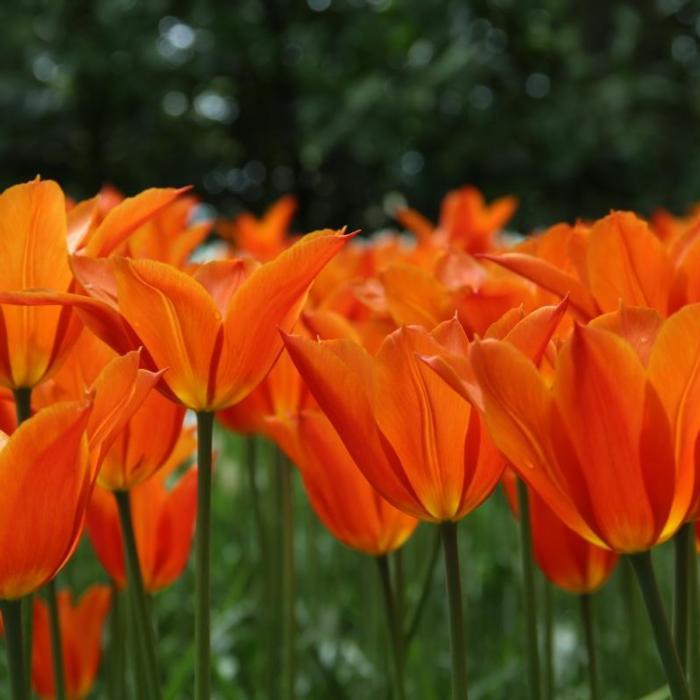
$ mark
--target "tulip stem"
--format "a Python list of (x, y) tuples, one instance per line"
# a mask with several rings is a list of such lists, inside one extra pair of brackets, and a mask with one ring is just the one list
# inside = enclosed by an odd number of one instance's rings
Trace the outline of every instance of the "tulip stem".
[(599, 700), (600, 696), (597, 665), (594, 616), (593, 599), (591, 594), (581, 594), (579, 597), (581, 614), (584, 631), (585, 640), (587, 655), (588, 676), (590, 693), (590, 700)]
[(674, 572), (673, 627), (674, 640), (682, 669), (686, 670), (688, 641), (688, 614), (689, 592), (688, 580), (689, 572), (689, 563), (688, 548), (693, 538), (692, 524), (686, 523), (678, 531), (674, 537)]
[(146, 598), (134, 529), (131, 508), (130, 495), (128, 491), (114, 491), (118, 509), (126, 563), (128, 588), (127, 592), (130, 599), (134, 628), (140, 643), (144, 660), (146, 680), (149, 686), (149, 695), (156, 698), (160, 698), (160, 687), (155, 637), (154, 630)]
[[(32, 649), (33, 627), (33, 592), (22, 598), (22, 617), (24, 653), (24, 659), (31, 659)], [(17, 426), (31, 417), (31, 401), (32, 389), (29, 387), (20, 387), (13, 390), (16, 412)], [(24, 668), (25, 680), (25, 693), (30, 696), (31, 686), (31, 663), (26, 663)]]
[(447, 592), (449, 608), (452, 664), (452, 700), (467, 700), (468, 694), (467, 687), (466, 650), (463, 607), (459, 563), (459, 557), (457, 535), (457, 523), (450, 521), (444, 521), (440, 526), (445, 565)]
[(293, 467), (284, 455), (280, 455), (278, 466), (279, 485), (281, 501), (281, 518), (282, 598), (282, 647), (283, 651), (282, 668), (282, 699), (287, 700), (293, 700), (295, 696), (296, 674), (295, 670), (296, 660), (295, 618), (294, 609), (296, 589), (294, 553), (294, 518), (292, 473)]
[(532, 539), (529, 502), (527, 487), (523, 481), (518, 478), (517, 483), (518, 500), (520, 516), (521, 548), (522, 581), (526, 628), (526, 639), (530, 696), (534, 700), (538, 700), (541, 696), (541, 686), (538, 641), (535, 590), (535, 572), (532, 553)]
[(689, 661), (688, 665), (689, 681), (694, 699), (700, 699), (700, 604), (698, 586), (698, 577), (697, 558), (695, 546), (695, 536), (691, 536), (688, 549), (689, 565), (689, 586), (690, 590), (689, 601)]
[(628, 555), (632, 564), (643, 596), (654, 635), (658, 652), (664, 668), (671, 695), (674, 700), (690, 700), (690, 695), (683, 671), (671, 633), (654, 571), (650, 551)]
[(392, 585), (388, 559), (386, 555), (382, 555), (375, 558), (377, 564), (384, 602), (391, 649), (392, 692), (393, 700), (405, 700), (405, 693), (403, 679), (403, 642), (395, 592)]
[(417, 631), (424, 610), (430, 595), (434, 574), (440, 551), (441, 537), (439, 528), (437, 529), (432, 547), (430, 558), (426, 566), (422, 579), (422, 584), (420, 596), (414, 610), (405, 634), (404, 647), (408, 649)]
[(13, 700), (28, 700), (29, 696), (26, 685), (24, 665), (25, 661), (22, 636), (23, 632), (22, 613), (22, 607), (20, 599), (10, 601), (0, 601), (0, 609), (2, 613), (6, 639), (6, 649)]
[(204, 411), (197, 412), (198, 498), (196, 533), (195, 579), (195, 644), (196, 648), (195, 665), (195, 700), (209, 700), (211, 689), (210, 609), (211, 601), (210, 581), (211, 565), (211, 503), (212, 471), (213, 413)]
[(544, 696), (548, 700), (553, 700), (555, 695), (554, 678), (553, 631), (553, 615), (552, 586), (547, 579), (543, 579), (544, 587), (544, 638), (543, 642), (544, 646), (544, 685), (545, 689)]
[(114, 700), (120, 700), (126, 696), (125, 669), (124, 659), (125, 653), (125, 643), (123, 615), (122, 610), (123, 604), (121, 594), (116, 583), (112, 580), (112, 600), (110, 616), (109, 635), (110, 685), (110, 697)]
[(65, 700), (66, 695), (65, 690), (65, 681), (64, 664), (61, 634), (61, 627), (56, 590), (55, 579), (49, 581), (46, 587), (46, 592), (49, 614), (50, 630), (54, 679), (55, 695), (56, 700)]

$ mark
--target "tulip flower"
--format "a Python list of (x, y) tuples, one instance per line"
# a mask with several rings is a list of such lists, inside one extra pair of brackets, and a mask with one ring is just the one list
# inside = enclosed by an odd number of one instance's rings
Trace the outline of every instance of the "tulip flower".
[(562, 298), (568, 295), (571, 307), (584, 322), (600, 314), (615, 311), (621, 302), (630, 306), (643, 306), (656, 309), (661, 315), (666, 315), (687, 300), (698, 300), (683, 287), (693, 284), (686, 276), (682, 259), (675, 263), (669, 252), (650, 229), (647, 223), (630, 212), (614, 212), (588, 227), (580, 224), (574, 227), (561, 224), (527, 240), (514, 251), (483, 256), (536, 283), (545, 290)]
[(253, 214), (246, 212), (241, 213), (231, 221), (218, 221), (217, 226), (217, 232), (225, 239), (231, 242), (237, 251), (248, 253), (260, 261), (267, 261), (272, 259), (290, 245), (289, 226), (297, 208), (297, 203), (295, 197), (287, 195), (278, 200), (258, 219)]
[(652, 309), (622, 309), (592, 321), (588, 326), (577, 326), (559, 352), (551, 385), (513, 345), (488, 339), (474, 344), (470, 351), (471, 364), (481, 391), (481, 406), (494, 441), (525, 481), (570, 528), (592, 543), (631, 555), (643, 590), (674, 698), (688, 696), (663, 611), (654, 592), (655, 583), (648, 550), (673, 535), (688, 516), (697, 488), (695, 446), (700, 428), (700, 417), (694, 409), (699, 397), (700, 305), (690, 305), (663, 321)]
[[(166, 482), (175, 468), (190, 456), (195, 446), (194, 437), (191, 432), (184, 432), (168, 463), (155, 474), (131, 490), (131, 514), (144, 587), (147, 592), (154, 593), (172, 584), (180, 575), (187, 563), (194, 533), (197, 489), (196, 470), (190, 468), (171, 489), (167, 487)], [(90, 540), (101, 563), (112, 579), (122, 588), (126, 585), (126, 572), (122, 533), (116, 501), (110, 492), (98, 486), (93, 492), (87, 515), (87, 526)]]
[[(64, 673), (66, 694), (69, 700), (81, 700), (87, 697), (93, 687), (100, 663), (102, 630), (110, 606), (111, 592), (107, 586), (92, 585), (74, 605), (70, 591), (64, 590), (58, 592), (58, 613), (60, 621), (62, 651), (65, 662)], [(32, 682), (36, 693), (43, 700), (53, 700), (56, 696), (52, 658), (51, 638), (48, 607), (42, 600), (34, 598), (34, 635), (32, 653)]]
[(352, 458), (370, 483), (387, 501), (411, 516), (431, 522), (441, 523), (450, 604), (453, 659), (453, 690), (457, 698), (466, 697), (466, 670), (464, 664), (463, 620), (455, 522), (480, 505), (495, 487), (503, 468), (503, 461), (488, 438), (477, 411), (470, 404), (447, 386), (417, 356), (434, 355), (442, 345), (461, 347), (466, 340), (458, 322), (454, 320), (439, 326), (431, 333), (419, 327), (404, 327), (389, 335), (374, 356), (351, 340), (312, 341), (299, 336), (285, 336), (285, 342), (289, 353), (318, 403), (330, 420)]
[[(64, 195), (56, 182), (37, 180), (6, 189), (0, 196), (0, 295), (33, 288), (45, 288), (65, 292), (71, 288), (73, 277), (69, 264), (69, 251), (98, 256), (107, 254), (112, 247), (131, 233), (134, 227), (178, 195), (178, 190), (152, 190), (142, 196), (128, 200), (111, 212), (99, 226), (93, 226), (91, 218), (82, 210), (67, 213)], [(61, 363), (78, 336), (82, 325), (69, 308), (52, 307), (26, 308), (3, 304), (0, 308), (0, 384), (15, 390), (32, 388), (51, 374)]]
[(396, 219), (414, 233), (421, 245), (431, 244), (445, 247), (450, 246), (472, 253), (482, 253), (493, 249), (495, 236), (512, 216), (517, 206), (517, 200), (513, 197), (503, 197), (487, 205), (481, 192), (471, 185), (449, 192), (444, 198), (441, 206), (439, 223), (436, 227), (427, 219), (416, 211), (409, 208), (399, 209), (396, 213)]

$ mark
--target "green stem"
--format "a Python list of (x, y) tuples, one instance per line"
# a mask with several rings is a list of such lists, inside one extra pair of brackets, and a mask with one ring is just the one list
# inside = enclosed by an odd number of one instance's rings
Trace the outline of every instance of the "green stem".
[(590, 696), (590, 700), (599, 700), (600, 697), (597, 664), (595, 636), (595, 627), (592, 594), (583, 594), (579, 596), (581, 613), (584, 632), (587, 655)]
[(688, 667), (689, 681), (694, 699), (700, 699), (700, 602), (698, 586), (698, 572), (695, 539), (693, 531), (688, 545), (689, 571), (689, 659)]
[[(33, 594), (30, 593), (22, 599), (21, 607), (22, 611), (22, 633), (24, 648), (23, 653), (25, 659), (31, 659), (32, 651), (33, 629)], [(32, 389), (28, 387), (20, 387), (13, 390), (16, 412), (16, 417), (18, 426), (26, 420), (31, 417), (31, 401)], [(24, 668), (25, 680), (25, 691), (28, 696), (31, 694), (31, 663), (27, 663)]]
[(195, 665), (195, 700), (209, 700), (211, 691), (210, 607), (211, 603), (210, 581), (211, 567), (211, 501), (212, 469), (213, 413), (203, 411), (197, 413), (198, 457), (198, 502), (196, 536), (195, 577), (195, 644), (196, 648)]
[[(404, 621), (406, 612), (406, 603), (405, 576), (403, 554), (403, 548), (399, 548), (391, 554), (391, 559), (393, 574), (393, 580), (395, 595), (397, 619), (399, 623), (399, 631), (403, 630)], [(403, 646), (403, 637), (400, 638)]]
[(463, 607), (462, 598), (456, 523), (451, 521), (444, 521), (440, 526), (443, 548), (449, 609), (452, 664), (452, 700), (467, 700), (466, 644), (465, 640)]
[(61, 628), (56, 590), (55, 579), (48, 582), (46, 592), (49, 614), (50, 630), (55, 693), (56, 700), (65, 700), (66, 696), (65, 687), (65, 681), (64, 664), (61, 634)]
[(153, 625), (150, 615), (145, 592), (133, 524), (129, 491), (116, 491), (114, 493), (119, 513), (127, 571), (128, 593), (130, 599), (135, 631), (139, 638), (142, 650), (149, 695), (155, 698), (160, 698), (160, 685), (155, 637)]
[(267, 532), (261, 503), (260, 492), (257, 480), (258, 461), (257, 457), (258, 453), (256, 445), (257, 439), (255, 435), (248, 435), (245, 440), (246, 449), (245, 460), (249, 481), (251, 502), (253, 510), (253, 514), (258, 548), (263, 571), (267, 576), (267, 564), (269, 557), (267, 542)]
[(414, 610), (405, 634), (404, 647), (408, 649), (418, 629), (422, 615), (428, 600), (429, 600), (435, 571), (440, 551), (441, 537), (440, 529), (436, 529), (435, 536), (432, 547), (430, 558), (426, 566), (422, 579), (422, 584), (420, 596)]
[(689, 593), (688, 582), (689, 570), (688, 544), (692, 537), (692, 524), (686, 523), (681, 527), (673, 538), (674, 546), (674, 583), (673, 614), (673, 630), (674, 640), (681, 665), (685, 672), (687, 660), (688, 634), (688, 613)]
[(294, 608), (296, 593), (295, 566), (294, 557), (294, 518), (293, 499), (292, 466), (287, 459), (281, 459), (279, 463), (279, 482), (281, 503), (282, 587), (282, 646), (283, 650), (282, 669), (282, 699), (287, 700), (293, 700), (295, 696), (296, 667), (296, 630)]
[(520, 545), (523, 582), (523, 600), (525, 611), (527, 656), (528, 664), (528, 679), (530, 690), (530, 697), (534, 700), (538, 700), (541, 696), (541, 686), (538, 643), (536, 603), (535, 594), (535, 572), (532, 551), (532, 539), (529, 502), (527, 487), (522, 480), (518, 478), (517, 485), (520, 520), (521, 541)]
[(665, 672), (673, 700), (690, 700), (690, 695), (681, 664), (672, 637), (654, 571), (650, 552), (646, 551), (628, 556), (634, 568), (654, 634), (657, 647)]
[(405, 700), (405, 694), (403, 678), (403, 643), (396, 599), (392, 585), (388, 559), (386, 555), (375, 557), (378, 567), (383, 597), (391, 649), (392, 693), (394, 700)]
[(545, 691), (544, 695), (548, 700), (552, 700), (555, 696), (554, 679), (553, 629), (553, 615), (552, 586), (549, 581), (543, 578), (544, 588), (544, 676)]
[(0, 608), (2, 612), (6, 641), (6, 649), (10, 678), (10, 682), (13, 700), (28, 700), (29, 694), (26, 687), (24, 666), (25, 662), (23, 642), (22, 606), (19, 600), (0, 601)]
[(110, 697), (114, 700), (121, 700), (126, 697), (125, 658), (125, 638), (121, 594), (114, 580), (112, 586), (112, 597), (109, 628), (109, 641), (110, 681)]

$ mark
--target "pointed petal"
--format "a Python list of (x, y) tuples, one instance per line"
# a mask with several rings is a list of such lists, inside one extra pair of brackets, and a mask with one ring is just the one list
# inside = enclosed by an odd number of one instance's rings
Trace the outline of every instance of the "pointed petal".
[(576, 277), (561, 270), (545, 260), (522, 253), (505, 253), (498, 255), (484, 255), (479, 257), (490, 260), (535, 283), (543, 289), (552, 293), (563, 299), (568, 296), (572, 309), (585, 320), (595, 317), (598, 313), (596, 301), (586, 287)]
[(224, 318), (224, 336), (220, 362), (216, 372), (216, 381), (210, 393), (210, 407), (223, 408), (240, 400), (256, 386), (268, 372), (282, 349), (282, 342), (278, 329), (288, 332), (297, 321), (311, 284), (330, 259), (343, 247), (350, 236), (337, 232), (323, 231), (307, 235), (273, 260), (254, 271), (242, 284), (232, 298)]
[(92, 257), (103, 257), (108, 255), (116, 249), (125, 239), (145, 222), (156, 214), (177, 198), (181, 194), (191, 188), (186, 187), (181, 189), (165, 188), (154, 188), (148, 189), (133, 197), (125, 199), (110, 210), (97, 228), (89, 236), (83, 251), (85, 255)]

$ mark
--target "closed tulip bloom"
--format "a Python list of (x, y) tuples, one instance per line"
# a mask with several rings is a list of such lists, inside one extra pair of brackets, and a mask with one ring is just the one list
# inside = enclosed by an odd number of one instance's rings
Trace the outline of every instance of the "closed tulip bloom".
[(464, 343), (464, 333), (456, 320), (438, 326), (431, 334), (420, 327), (404, 327), (387, 336), (374, 357), (361, 346), (351, 340), (313, 341), (297, 336), (286, 336), (288, 351), (313, 395), (335, 428), (351, 456), (366, 478), (385, 499), (405, 513), (426, 521), (458, 520), (483, 502), (495, 487), (503, 468), (503, 461), (487, 435), (479, 415), (469, 402), (452, 391), (417, 355), (434, 355), (444, 345)]
[(400, 547), (410, 537), (417, 525), (417, 521), (394, 507), (381, 497), (362, 474), (326, 416), (319, 409), (301, 412), (294, 424), (277, 419), (272, 420), (271, 433), (299, 469), (311, 505), (321, 521), (336, 538), (351, 548), (372, 556), (384, 555)]
[(669, 538), (685, 520), (696, 496), (695, 445), (700, 425), (697, 405), (699, 388), (697, 358), (700, 353), (700, 304), (684, 308), (664, 321), (652, 309), (626, 308), (602, 316), (585, 326), (577, 326), (556, 357), (554, 375), (547, 378), (512, 344), (488, 339), (474, 344), (469, 353), (480, 394), (480, 404), (495, 443), (526, 482), (569, 527), (590, 542), (624, 554), (644, 551)]
[(94, 479), (94, 471), (91, 465), (86, 430), (92, 406), (89, 400), (57, 404), (40, 412), (20, 425), (11, 436), (1, 435), (0, 466), (0, 600), (13, 600), (35, 591), (55, 576), (73, 552), (81, 532), (85, 511)]
[[(196, 443), (190, 431), (183, 433), (168, 463), (154, 475), (131, 490), (130, 497), (132, 519), (145, 590), (152, 593), (169, 586), (180, 576), (188, 561), (193, 538), (197, 496), (197, 477), (195, 469), (189, 468), (171, 489), (165, 483), (176, 467), (191, 455)], [(120, 521), (116, 501), (110, 492), (98, 486), (93, 492), (87, 515), (88, 535), (99, 560), (109, 575), (121, 587), (126, 586), (126, 573)]]
[[(87, 697), (94, 685), (100, 663), (103, 626), (110, 606), (111, 592), (108, 587), (101, 585), (92, 585), (75, 604), (69, 590), (60, 590), (57, 597), (64, 665), (65, 690), (68, 700), (81, 700)], [(54, 681), (49, 616), (49, 612), (45, 603), (37, 597), (34, 601), (34, 629), (32, 647), (32, 681), (35, 692), (43, 700), (53, 700), (56, 696)]]

